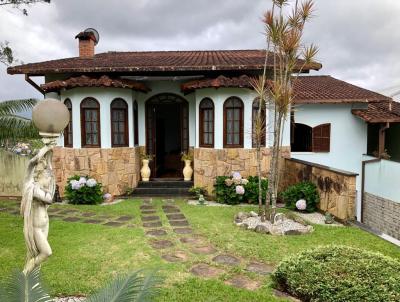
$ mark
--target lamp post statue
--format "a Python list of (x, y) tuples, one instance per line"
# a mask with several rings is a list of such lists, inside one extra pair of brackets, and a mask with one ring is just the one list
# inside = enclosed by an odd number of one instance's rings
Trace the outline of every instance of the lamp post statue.
[(24, 226), (23, 230), (27, 251), (26, 263), (24, 269), (24, 273), (28, 274), (36, 267), (41, 265), (52, 253), (51, 247), (48, 242), (49, 220), (47, 209), (52, 203), (55, 191), (55, 178), (52, 166), (52, 161), (53, 149), (59, 136), (68, 123), (70, 118), (68, 110), (64, 104), (58, 100), (52, 99), (46, 99), (35, 106), (32, 113), (32, 118), (33, 122), (38, 129), (44, 145), (34, 157), (29, 162), (25, 178), (24, 183), (21, 205), (21, 214), (24, 218)]

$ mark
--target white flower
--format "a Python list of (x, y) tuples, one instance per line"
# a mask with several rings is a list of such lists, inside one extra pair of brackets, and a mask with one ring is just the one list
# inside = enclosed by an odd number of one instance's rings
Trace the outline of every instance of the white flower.
[(103, 199), (107, 200), (112, 198), (112, 195), (109, 193), (107, 193), (103, 195)]
[(242, 179), (241, 182), (242, 185), (247, 185), (249, 181), (246, 179)]
[(83, 187), (85, 185), (87, 181), (85, 177), (80, 177), (79, 182), (78, 180), (79, 184), (81, 184)]
[(87, 180), (86, 185), (89, 187), (93, 187), (97, 185), (97, 181), (95, 179), (91, 178)]
[(239, 172), (235, 172), (232, 174), (232, 178), (235, 179), (239, 179), (240, 180), (242, 178), (240, 173)]
[(297, 201), (296, 204), (296, 208), (301, 211), (305, 210), (307, 205), (306, 202), (306, 200), (302, 199), (301, 199)]
[(244, 195), (245, 191), (244, 187), (239, 185), (237, 186), (236, 187), (236, 193), (239, 195)]
[(82, 184), (78, 183), (80, 182), (76, 180), (72, 180), (70, 181), (71, 187), (73, 190), (79, 190), (81, 188)]

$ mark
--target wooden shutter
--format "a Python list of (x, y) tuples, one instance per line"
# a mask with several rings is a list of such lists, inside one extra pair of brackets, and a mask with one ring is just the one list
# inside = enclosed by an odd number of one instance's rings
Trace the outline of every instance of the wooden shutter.
[(330, 144), (331, 128), (331, 124), (323, 124), (313, 128), (312, 135), (312, 151), (315, 152), (330, 152)]

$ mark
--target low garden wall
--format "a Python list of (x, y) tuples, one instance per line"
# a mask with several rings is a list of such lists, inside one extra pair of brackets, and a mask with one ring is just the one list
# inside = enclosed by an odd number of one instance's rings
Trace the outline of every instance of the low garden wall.
[(325, 212), (328, 212), (343, 221), (354, 220), (355, 216), (356, 190), (356, 178), (357, 174), (335, 169), (325, 166), (290, 158), (286, 158), (283, 165), (281, 181), (281, 190), (283, 190), (289, 186), (304, 181), (309, 181), (315, 184), (317, 187), (320, 197), (319, 209)]
[[(230, 176), (234, 172), (240, 172), (243, 177), (253, 176), (257, 176), (257, 162), (256, 149), (231, 148), (223, 149), (197, 148), (194, 151), (194, 185), (197, 186), (205, 187), (210, 195), (212, 194), (214, 187), (214, 181), (217, 176)], [(265, 177), (267, 177), (271, 156), (271, 152), (269, 148), (262, 148), (261, 168)], [(282, 153), (287, 157), (290, 153), (290, 147), (284, 147)]]
[(140, 147), (130, 148), (114, 148), (110, 149), (90, 148), (86, 148), (78, 149), (57, 147), (54, 149), (53, 162), (57, 183), (62, 197), (64, 194), (64, 189), (68, 178), (76, 174), (83, 176), (89, 175), (102, 183), (105, 192), (118, 196), (124, 194), (127, 188), (131, 188), (136, 187), (140, 177)]

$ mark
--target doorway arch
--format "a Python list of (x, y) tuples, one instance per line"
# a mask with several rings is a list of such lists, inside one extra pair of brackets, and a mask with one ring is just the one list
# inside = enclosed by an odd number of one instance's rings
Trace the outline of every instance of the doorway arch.
[(189, 125), (188, 102), (181, 96), (171, 93), (162, 93), (150, 97), (146, 102), (146, 150), (147, 154), (152, 154), (154, 157), (150, 164), (152, 172), (152, 177), (177, 178), (181, 178), (183, 165), (180, 159), (182, 152), (188, 152), (189, 146)]

